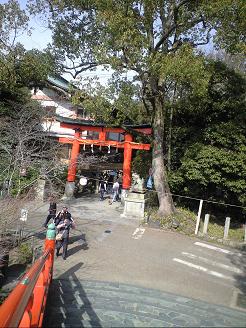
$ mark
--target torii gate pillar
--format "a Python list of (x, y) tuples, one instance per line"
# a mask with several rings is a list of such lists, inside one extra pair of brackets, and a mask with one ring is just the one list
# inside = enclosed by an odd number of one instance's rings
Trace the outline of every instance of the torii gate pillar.
[(80, 145), (78, 140), (79, 140), (81, 131), (75, 130), (74, 139), (72, 145), (71, 156), (69, 165), (68, 170), (67, 180), (65, 188), (65, 193), (63, 197), (64, 198), (71, 198), (74, 196), (75, 182), (77, 166), (77, 161), (80, 149)]
[(123, 173), (122, 189), (128, 190), (130, 188), (131, 184), (131, 168), (132, 152), (132, 148), (130, 144), (130, 141), (131, 143), (133, 139), (131, 134), (127, 134), (125, 135), (124, 152)]
[[(134, 143), (132, 135), (128, 133), (122, 128), (108, 128), (92, 126), (86, 126), (75, 124), (67, 123), (62, 123), (60, 127), (71, 128), (75, 130), (74, 136), (73, 138), (65, 137), (60, 137), (58, 142), (72, 144), (72, 148), (70, 162), (68, 169), (67, 181), (66, 184), (64, 198), (72, 198), (74, 195), (76, 173), (79, 151), (80, 153), (80, 145), (103, 146), (120, 148), (124, 149), (123, 176), (122, 186), (123, 194), (122, 193), (123, 199), (127, 190), (129, 190), (131, 186), (131, 172), (132, 150), (135, 149), (150, 150), (150, 144)], [(106, 140), (106, 132), (125, 133), (125, 140), (120, 142), (118, 141)], [(99, 132), (99, 139), (95, 140), (83, 139), (81, 136), (82, 131), (94, 131)], [(144, 134), (151, 135), (151, 129), (149, 128), (139, 129), (135, 128)]]

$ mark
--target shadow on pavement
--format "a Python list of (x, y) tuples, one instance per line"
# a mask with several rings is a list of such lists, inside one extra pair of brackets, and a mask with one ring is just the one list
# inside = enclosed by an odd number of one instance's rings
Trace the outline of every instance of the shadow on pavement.
[(72, 243), (76, 243), (79, 244), (71, 248), (69, 247), (68, 249), (67, 256), (70, 256), (76, 253), (81, 250), (87, 250), (89, 249), (88, 244), (86, 240), (86, 235), (87, 234), (83, 233), (79, 235), (75, 235), (69, 238), (69, 245), (74, 244)]
[(33, 236), (41, 240), (45, 240), (46, 236), (46, 230), (42, 230), (44, 231), (36, 232), (34, 233)]
[(87, 243), (83, 243), (85, 244), (74, 246), (76, 247), (70, 248), (69, 248), (67, 252), (67, 256), (70, 256), (76, 253), (81, 250), (86, 250), (90, 248), (87, 246)]
[(43, 327), (83, 327), (83, 321), (89, 323), (93, 327), (101, 327), (100, 320), (94, 310), (82, 286), (75, 273), (83, 266), (82, 261), (72, 267), (61, 275), (58, 279), (54, 279), (50, 287), (44, 320)]
[(78, 235), (73, 235), (71, 236), (70, 234), (69, 240), (69, 244), (72, 244), (79, 241), (79, 242), (82, 241), (85, 243), (86, 241), (85, 233), (82, 233)]
[(239, 294), (238, 292), (236, 296), (235, 294), (234, 306), (238, 308), (246, 310), (246, 245), (243, 245), (240, 251), (241, 256), (237, 254), (239, 253), (233, 254), (228, 254), (228, 257), (235, 268), (236, 267), (239, 271), (240, 269), (240, 273), (234, 273), (234, 278), (236, 281), (235, 285), (239, 290)]

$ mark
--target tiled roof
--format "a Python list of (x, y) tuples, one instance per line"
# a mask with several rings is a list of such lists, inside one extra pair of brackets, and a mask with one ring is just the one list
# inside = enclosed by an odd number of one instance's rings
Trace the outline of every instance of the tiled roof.
[(39, 100), (52, 101), (52, 99), (46, 95), (44, 94), (42, 95), (32, 95), (32, 97), (31, 98), (35, 100)]
[[(63, 90), (68, 92), (71, 86), (71, 83), (67, 80), (61, 76), (57, 75), (53, 76), (48, 76), (47, 81), (51, 84), (62, 89), (63, 89)], [(75, 86), (72, 87), (76, 88)]]
[[(91, 126), (101, 127), (105, 127), (109, 125), (108, 124), (97, 122), (96, 122), (92, 120), (78, 119), (74, 119), (66, 117), (64, 117), (56, 115), (56, 120), (60, 122), (66, 123), (86, 125)], [(129, 128), (151, 128), (151, 125), (149, 124), (140, 124), (138, 125), (124, 124), (124, 127)]]

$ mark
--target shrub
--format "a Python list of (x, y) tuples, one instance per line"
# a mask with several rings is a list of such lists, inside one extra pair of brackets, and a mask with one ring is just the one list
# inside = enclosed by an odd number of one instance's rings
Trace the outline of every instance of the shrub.
[(32, 253), (32, 248), (30, 244), (31, 243), (26, 242), (19, 245), (18, 251), (19, 261), (17, 261), (21, 264), (27, 264), (31, 262), (32, 261), (33, 251)]

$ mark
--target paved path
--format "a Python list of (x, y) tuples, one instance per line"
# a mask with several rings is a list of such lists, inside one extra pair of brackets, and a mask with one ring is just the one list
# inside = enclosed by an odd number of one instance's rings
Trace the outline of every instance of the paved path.
[(79, 280), (76, 275), (76, 271), (79, 267), (79, 264), (71, 268), (69, 274), (69, 279), (60, 277), (60, 280), (55, 280), (52, 286), (48, 306), (48, 311), (46, 315), (45, 327), (181, 327), (217, 327), (237, 327), (246, 326), (246, 314), (241, 312), (180, 296), (152, 289), (142, 288), (126, 284), (87, 280)]
[[(192, 326), (246, 326), (246, 312), (238, 312), (246, 308), (245, 289), (245, 275), (246, 269), (245, 254), (235, 250), (205, 243), (198, 239), (175, 233), (152, 229), (141, 225), (139, 220), (119, 218), (123, 210), (117, 202), (111, 206), (106, 202), (100, 202), (94, 196), (75, 200), (69, 204), (72, 213), (76, 221), (77, 230), (71, 236), (67, 260), (63, 261), (61, 257), (55, 260), (54, 284), (52, 288), (56, 293), (51, 305), (49, 317), (55, 313), (50, 325), (56, 321), (66, 326), (73, 325), (79, 322), (85, 326), (108, 326), (108, 324), (122, 326), (167, 326), (171, 325)], [(48, 208), (48, 203), (35, 211), (28, 223), (30, 229), (40, 228)], [(58, 294), (58, 287), (62, 294)]]

